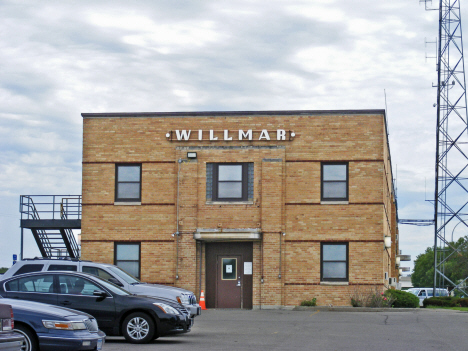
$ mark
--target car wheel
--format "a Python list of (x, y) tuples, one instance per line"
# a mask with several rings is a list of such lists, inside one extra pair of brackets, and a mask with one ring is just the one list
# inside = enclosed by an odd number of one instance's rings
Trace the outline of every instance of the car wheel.
[(39, 350), (37, 338), (35, 333), (29, 328), (20, 324), (19, 325), (15, 323), (15, 327), (14, 330), (19, 333), (25, 337), (25, 341), (22, 346), (21, 349), (23, 351), (37, 351)]
[(155, 324), (148, 314), (140, 312), (136, 312), (129, 315), (124, 319), (122, 327), (123, 334), (127, 341), (138, 344), (143, 343), (147, 343), (155, 338), (156, 331)]

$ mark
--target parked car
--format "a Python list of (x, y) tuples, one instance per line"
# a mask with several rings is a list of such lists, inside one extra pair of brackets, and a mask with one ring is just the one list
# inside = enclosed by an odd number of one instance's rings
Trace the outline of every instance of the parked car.
[(192, 319), (201, 314), (201, 309), (193, 292), (183, 289), (157, 284), (150, 284), (142, 282), (119, 267), (114, 265), (82, 260), (66, 258), (60, 259), (54, 259), (34, 258), (32, 259), (26, 259), (16, 262), (4, 275), (1, 279), (3, 280), (19, 274), (40, 271), (51, 271), (62, 270), (80, 272), (93, 274), (121, 287), (133, 294), (158, 297), (179, 302), (186, 308)]
[(25, 341), (24, 337), (20, 334), (14, 332), (14, 314), (11, 306), (6, 304), (0, 303), (0, 351), (18, 351), (22, 350)]
[(95, 317), (101, 329), (108, 335), (118, 336), (123, 335), (130, 343), (146, 343), (158, 337), (176, 331), (189, 332), (191, 324), (190, 316), (182, 305), (168, 300), (152, 297), (134, 295), (119, 287), (105, 280), (91, 274), (62, 271), (50, 271), (48, 272), (37, 272), (18, 275), (0, 282), (0, 295), (4, 297), (28, 300), (66, 307), (85, 312)]
[(87, 350), (101, 350), (105, 340), (105, 333), (99, 330), (96, 320), (88, 314), (66, 308), (58, 307), (46, 304), (14, 299), (9, 299), (0, 297), (0, 302), (11, 305), (15, 320), (14, 323), (14, 331), (20, 334), (22, 340), (24, 340), (21, 350), (28, 351), (45, 351), (49, 350), (64, 351)]
[[(408, 289), (408, 292), (412, 293), (417, 296), (418, 296), (419, 300), (419, 305), (423, 307), (423, 300), (427, 298), (433, 297), (433, 289), (432, 287), (430, 288), (412, 288)], [(449, 296), (449, 293), (447, 289), (440, 288), (436, 288), (436, 296)]]

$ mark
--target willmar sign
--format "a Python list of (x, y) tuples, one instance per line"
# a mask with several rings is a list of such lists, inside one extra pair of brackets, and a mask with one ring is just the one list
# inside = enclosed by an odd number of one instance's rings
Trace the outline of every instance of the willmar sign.
[(166, 133), (166, 138), (170, 141), (268, 141), (272, 140), (281, 141), (292, 141), (296, 135), (294, 131), (287, 131), (283, 129), (271, 130), (261, 129), (263, 130), (255, 130), (250, 129), (246, 130), (239, 130), (235, 131), (229, 130), (172, 130)]

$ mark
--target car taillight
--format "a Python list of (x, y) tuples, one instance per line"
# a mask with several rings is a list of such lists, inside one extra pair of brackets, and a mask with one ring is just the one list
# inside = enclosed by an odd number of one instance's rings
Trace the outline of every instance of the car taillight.
[(11, 317), (9, 320), (8, 318), (4, 319), (1, 320), (1, 326), (3, 331), (12, 331), (14, 328), (14, 324), (13, 311), (11, 307), (10, 308), (10, 313)]

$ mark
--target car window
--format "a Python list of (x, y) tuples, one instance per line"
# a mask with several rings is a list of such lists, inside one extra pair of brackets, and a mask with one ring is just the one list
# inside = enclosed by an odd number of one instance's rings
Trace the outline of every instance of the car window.
[(107, 280), (110, 278), (115, 278), (115, 277), (105, 271), (104, 270), (97, 267), (87, 266), (83, 266), (82, 268), (82, 272), (92, 274), (101, 278)]
[(5, 285), (7, 291), (28, 292), (53, 293), (55, 292), (52, 275), (40, 275), (36, 276), (20, 278), (7, 282)]
[(118, 295), (131, 295), (131, 293), (130, 293), (124, 289), (113, 284), (101, 278), (96, 278), (99, 279), (99, 283), (101, 284), (107, 289), (113, 293), (114, 293)]
[(102, 289), (88, 280), (80, 277), (61, 275), (59, 275), (59, 279), (60, 293), (62, 294), (83, 295), (92, 296), (95, 290), (102, 290)]
[(77, 271), (77, 266), (73, 265), (59, 265), (55, 264), (49, 266), (48, 271)]
[(119, 267), (115, 266), (111, 266), (110, 269), (112, 272), (116, 274), (125, 281), (129, 284), (136, 284), (140, 283), (140, 280), (123, 270)]
[(21, 274), (34, 272), (41, 271), (44, 266), (43, 264), (26, 264), (19, 268), (13, 275), (15, 276)]

